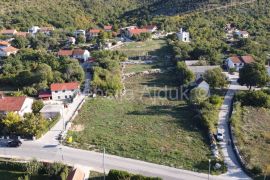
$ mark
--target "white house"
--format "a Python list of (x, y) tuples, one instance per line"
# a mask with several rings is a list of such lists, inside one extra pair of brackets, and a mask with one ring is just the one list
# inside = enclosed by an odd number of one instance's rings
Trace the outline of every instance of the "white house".
[(225, 60), (225, 63), (228, 69), (235, 69), (237, 71), (243, 67), (244, 67), (245, 64), (249, 64), (250, 63), (255, 62), (253, 57), (249, 55), (245, 55), (247, 56), (234, 56), (230, 57)]
[(52, 100), (71, 100), (77, 96), (80, 92), (80, 87), (79, 83), (75, 82), (71, 82), (69, 83), (57, 83), (51, 84), (51, 85)]
[(79, 29), (81, 30), (76, 30), (74, 33), (75, 37), (81, 36), (79, 35), (85, 36), (86, 34), (85, 30), (83, 30)]
[(31, 27), (29, 30), (28, 28), (28, 33), (35, 34), (39, 32), (40, 28), (41, 27), (35, 26)]
[[(197, 88), (199, 88), (203, 89), (206, 93), (206, 94), (209, 98), (210, 94), (210, 88), (209, 84), (205, 81), (204, 82), (203, 78), (200, 78), (190, 84), (191, 88), (190, 90)], [(202, 95), (204, 95), (203, 93)]]
[(25, 96), (15, 97), (6, 97), (2, 95), (0, 95), (0, 113), (5, 114), (9, 112), (13, 112), (17, 113), (21, 116), (22, 116), (26, 113), (31, 113), (32, 111), (32, 109), (33, 99), (29, 98)]
[(234, 34), (235, 33), (239, 38), (248, 38), (249, 37), (249, 33), (246, 31), (235, 30)]
[(177, 33), (176, 34), (179, 40), (183, 42), (190, 42), (190, 36), (189, 32), (186, 32), (182, 30), (184, 29), (180, 28), (180, 31)]
[(88, 50), (78, 49), (74, 49), (73, 52), (72, 57), (79, 60), (83, 60), (84, 62), (88, 60), (90, 57), (90, 52)]

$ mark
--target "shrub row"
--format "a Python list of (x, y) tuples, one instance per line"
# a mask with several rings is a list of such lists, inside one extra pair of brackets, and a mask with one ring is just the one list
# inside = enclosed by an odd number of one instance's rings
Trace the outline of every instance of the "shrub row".
[(129, 173), (125, 171), (114, 170), (110, 170), (110, 171), (106, 179), (109, 180), (162, 180), (161, 178), (155, 177), (147, 177), (140, 175), (136, 175)]

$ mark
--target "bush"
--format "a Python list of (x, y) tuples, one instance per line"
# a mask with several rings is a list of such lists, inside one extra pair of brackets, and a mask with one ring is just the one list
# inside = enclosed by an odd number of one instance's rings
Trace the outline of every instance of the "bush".
[(222, 98), (220, 96), (214, 95), (209, 98), (209, 102), (214, 105), (219, 106), (222, 104)]
[(4, 161), (0, 161), (0, 169), (3, 170), (11, 170), (25, 172), (27, 171), (27, 167), (25, 163), (14, 162)]
[(263, 107), (267, 108), (270, 107), (270, 96), (266, 93), (260, 90), (258, 91), (251, 91), (238, 93), (236, 96), (236, 100), (240, 101), (243, 106), (250, 106), (259, 107)]
[(251, 170), (251, 171), (254, 175), (258, 175), (262, 173), (263, 172), (261, 168), (262, 167), (256, 166), (254, 166)]
[(114, 170), (110, 170), (110, 171), (107, 177), (108, 180), (162, 180), (161, 178), (155, 177), (147, 177), (140, 175), (134, 175), (125, 171)]
[(44, 104), (42, 100), (36, 100), (38, 101), (34, 101), (32, 105), (32, 109), (34, 114), (36, 114), (40, 112), (40, 111), (44, 106)]

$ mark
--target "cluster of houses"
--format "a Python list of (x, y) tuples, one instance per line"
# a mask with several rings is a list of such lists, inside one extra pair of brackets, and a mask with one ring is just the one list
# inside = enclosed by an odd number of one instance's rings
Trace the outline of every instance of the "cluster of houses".
[[(58, 101), (69, 102), (76, 98), (80, 93), (80, 87), (79, 83), (75, 82), (71, 82), (69, 83), (57, 83), (51, 84), (50, 91), (46, 92), (42, 92), (39, 94), (39, 98), (43, 100), (49, 100)], [(9, 96), (5, 96), (2, 94), (0, 94), (0, 114), (5, 114), (9, 112), (14, 112), (21, 116), (22, 117), (25, 113), (29, 113), (33, 111), (32, 110), (33, 99), (25, 96), (14, 97)], [(52, 114), (48, 114), (48, 109), (50, 110), (49, 113), (58, 112), (60, 108), (50, 108), (46, 105), (41, 111), (44, 115), (46, 117), (52, 116)]]
[(240, 39), (244, 39), (249, 38), (249, 33), (246, 31), (242, 30), (238, 30), (234, 24), (232, 23), (228, 24), (227, 24), (225, 28), (226, 36), (226, 37), (228, 41), (233, 41), (235, 36)]
[(126, 27), (121, 29), (120, 32), (121, 35), (126, 37), (128, 38), (132, 38), (134, 36), (139, 35), (143, 33), (151, 33), (151, 34), (157, 31), (157, 29), (158, 29), (156, 25), (146, 25), (148, 26), (144, 26), (140, 28), (136, 26), (132, 26)]
[(57, 55), (60, 57), (68, 57), (72, 58), (77, 59), (82, 62), (84, 62), (88, 61), (91, 56), (90, 57), (90, 52), (87, 50), (82, 49), (78, 48), (76, 49), (66, 50), (62, 49), (58, 51)]
[(15, 54), (20, 50), (12, 46), (11, 45), (9, 41), (0, 41), (0, 57), (7, 57), (13, 54)]

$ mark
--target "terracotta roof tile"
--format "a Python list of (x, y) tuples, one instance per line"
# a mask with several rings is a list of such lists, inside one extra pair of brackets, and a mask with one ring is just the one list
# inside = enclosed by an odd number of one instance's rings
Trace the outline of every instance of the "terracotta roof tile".
[(7, 29), (0, 31), (0, 34), (15, 34), (17, 31), (14, 29)]
[(11, 46), (10, 46), (0, 49), (5, 52), (13, 53), (18, 51), (19, 49), (16, 48)]
[(0, 111), (20, 111), (26, 99), (25, 95), (20, 97), (0, 97)]
[(58, 52), (58, 56), (72, 56), (73, 52), (73, 50), (59, 50)]
[(0, 41), (0, 46), (9, 46), (11, 44), (9, 42), (5, 41)]
[(148, 30), (146, 29), (142, 29), (137, 28), (133, 29), (130, 29), (129, 32), (134, 35), (138, 35), (139, 34), (148, 32)]
[(68, 83), (57, 83), (51, 84), (51, 91), (55, 91), (68, 90), (72, 90), (79, 89), (79, 83), (75, 82), (72, 82)]
[(85, 52), (85, 50), (81, 49), (74, 49), (73, 51), (73, 55), (83, 55)]
[(104, 30), (112, 30), (112, 27), (114, 26), (109, 25), (108, 26), (104, 26)]
[(89, 32), (92, 33), (100, 33), (102, 31), (99, 29), (90, 29)]
[(234, 56), (230, 57), (230, 59), (233, 63), (237, 64), (235, 63), (241, 63), (242, 62), (240, 58), (237, 56)]
[(241, 56), (241, 60), (245, 63), (248, 64), (254, 62), (255, 62), (253, 57), (250, 55), (246, 55), (248, 56)]

